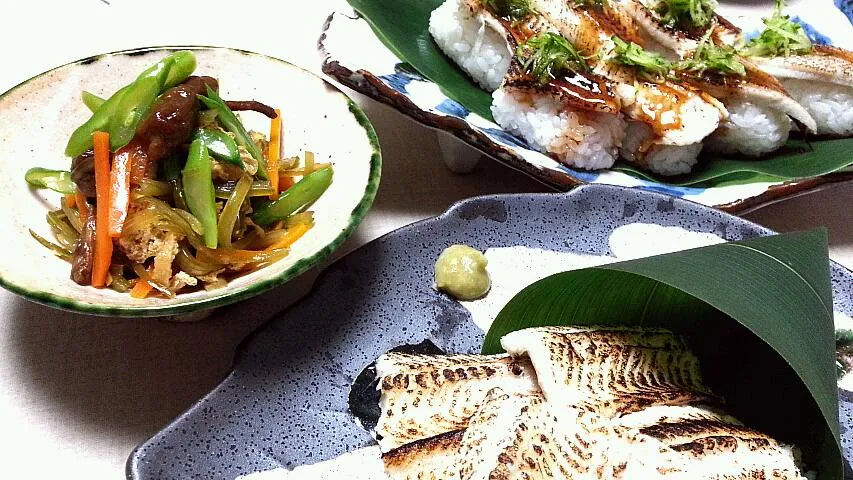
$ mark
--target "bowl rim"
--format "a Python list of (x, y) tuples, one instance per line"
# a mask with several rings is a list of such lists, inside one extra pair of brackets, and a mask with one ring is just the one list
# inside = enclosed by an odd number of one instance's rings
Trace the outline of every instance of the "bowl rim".
[(90, 302), (41, 290), (22, 287), (0, 272), (0, 287), (36, 303), (63, 310), (101, 316), (134, 317), (153, 317), (183, 314), (220, 307), (253, 297), (289, 281), (325, 259), (343, 243), (356, 229), (373, 204), (380, 183), (382, 160), (380, 145), (374, 127), (361, 107), (339, 88), (324, 78), (304, 68), (279, 58), (247, 50), (227, 47), (199, 45), (161, 45), (119, 50), (94, 55), (63, 64), (24, 80), (1, 94), (0, 99), (32, 81), (62, 68), (74, 65), (87, 65), (106, 57), (120, 55), (139, 55), (151, 52), (169, 50), (224, 50), (259, 57), (297, 69), (323, 82), (331, 94), (339, 95), (346, 101), (349, 111), (364, 130), (371, 150), (369, 170), (364, 192), (359, 202), (352, 210), (346, 225), (336, 237), (313, 255), (299, 259), (293, 265), (272, 277), (264, 278), (235, 290), (227, 290), (199, 300), (174, 304), (168, 303), (160, 305), (117, 306)]

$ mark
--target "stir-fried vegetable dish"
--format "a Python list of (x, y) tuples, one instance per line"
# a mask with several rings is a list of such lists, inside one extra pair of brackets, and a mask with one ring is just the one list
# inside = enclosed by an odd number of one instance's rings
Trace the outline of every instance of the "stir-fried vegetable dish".
[[(90, 92), (82, 92), (82, 101), (93, 115), (70, 135), (64, 154), (72, 159), (67, 172), (34, 167), (25, 174), (31, 187), (51, 189), (64, 195), (59, 209), (46, 214), (56, 242), (30, 232), (37, 241), (71, 264), (71, 277), (77, 284), (111, 288), (140, 299), (149, 296), (172, 297), (179, 293), (221, 287), (235, 277), (255, 270), (288, 256), (290, 247), (314, 225), (310, 207), (332, 183), (332, 165), (315, 162), (314, 153), (307, 151), (300, 157), (282, 158), (282, 124), (280, 111), (257, 101), (231, 101), (220, 98), (218, 79), (206, 76), (191, 76), (197, 64), (192, 51), (177, 51), (151, 66), (129, 84), (104, 99)], [(248, 130), (234, 111), (247, 111), (246, 115), (264, 115), (270, 119), (269, 135)]]

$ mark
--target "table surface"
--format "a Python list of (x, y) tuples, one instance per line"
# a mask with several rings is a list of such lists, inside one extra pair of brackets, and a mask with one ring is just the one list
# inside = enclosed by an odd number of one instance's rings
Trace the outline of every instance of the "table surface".
[[(138, 444), (147, 439), (215, 386), (228, 370), (237, 344), (253, 329), (308, 291), (321, 265), (275, 291), (245, 302), (238, 318), (221, 311), (201, 323), (184, 324), (152, 319), (113, 319), (71, 314), (36, 305), (3, 290), (0, 295), (0, 386), (0, 463), (4, 478), (123, 478), (127, 455)], [(7, 12), (0, 33), (0, 93), (49, 68), (98, 53), (151, 45), (213, 45), (240, 48), (276, 56), (318, 72), (321, 63), (315, 45), (325, 18), (334, 9), (347, 9), (343, 0), (315, 0), (299, 3), (243, 0), (218, 9), (213, 2), (185, 2), (110, 0), (85, 0), (62, 2), (0, 0), (0, 11)], [(397, 227), (440, 213), (455, 201), (480, 194), (547, 191), (541, 184), (485, 158), (470, 175), (456, 175), (444, 168), (435, 134), (385, 106), (347, 90), (365, 110), (379, 135), (384, 159), (382, 182), (372, 210), (358, 229), (330, 261)], [(772, 205), (747, 215), (749, 219), (781, 232), (823, 226), (829, 230), (831, 258), (853, 269), (853, 224), (848, 213), (853, 203), (853, 184), (846, 184)]]

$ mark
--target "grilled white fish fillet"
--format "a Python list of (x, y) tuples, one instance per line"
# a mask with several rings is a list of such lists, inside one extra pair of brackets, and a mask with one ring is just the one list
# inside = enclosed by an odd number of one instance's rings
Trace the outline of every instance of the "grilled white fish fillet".
[(511, 333), (501, 339), (501, 346), (512, 355), (520, 358), (529, 357), (535, 369), (540, 388), (549, 402), (562, 406), (583, 408), (610, 417), (642, 409), (651, 405), (682, 405), (715, 400), (702, 382), (698, 361), (681, 338), (665, 330), (625, 328), (584, 329), (560, 327), (527, 328)]
[(768, 58), (751, 56), (751, 60), (763, 70), (779, 79), (794, 99), (801, 103), (816, 121), (816, 132), (821, 135), (840, 136), (853, 136), (853, 60), (853, 52), (833, 47), (814, 45), (811, 53), (802, 55), (793, 55)]
[(617, 420), (619, 426), (629, 430), (620, 430), (625, 438), (631, 438), (634, 444), (654, 445), (655, 441), (664, 446), (658, 458), (665, 473), (661, 478), (684, 479), (745, 479), (766, 478), (799, 480), (803, 478), (799, 466), (799, 453), (789, 446), (783, 445), (767, 435), (745, 426), (731, 416), (703, 407), (677, 406), (659, 406), (626, 415)]
[(440, 356), (388, 353), (379, 358), (376, 365), (379, 381), (381, 415), (375, 430), (380, 446), (384, 452), (414, 441), (465, 428), (471, 416), (476, 412), (489, 390), (498, 386), (511, 393), (530, 393), (539, 391), (533, 368), (526, 359), (515, 359), (507, 355), (486, 356), (472, 355), (448, 355)]

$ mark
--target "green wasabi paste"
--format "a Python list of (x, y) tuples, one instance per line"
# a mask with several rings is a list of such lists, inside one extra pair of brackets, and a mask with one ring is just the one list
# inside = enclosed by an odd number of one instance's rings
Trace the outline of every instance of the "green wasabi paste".
[(483, 253), (471, 247), (464, 245), (452, 245), (444, 250), (437, 259), (435, 266), (435, 284), (436, 288), (460, 300), (472, 300), (482, 297), (488, 292), (491, 283), (486, 267), (488, 262)]

